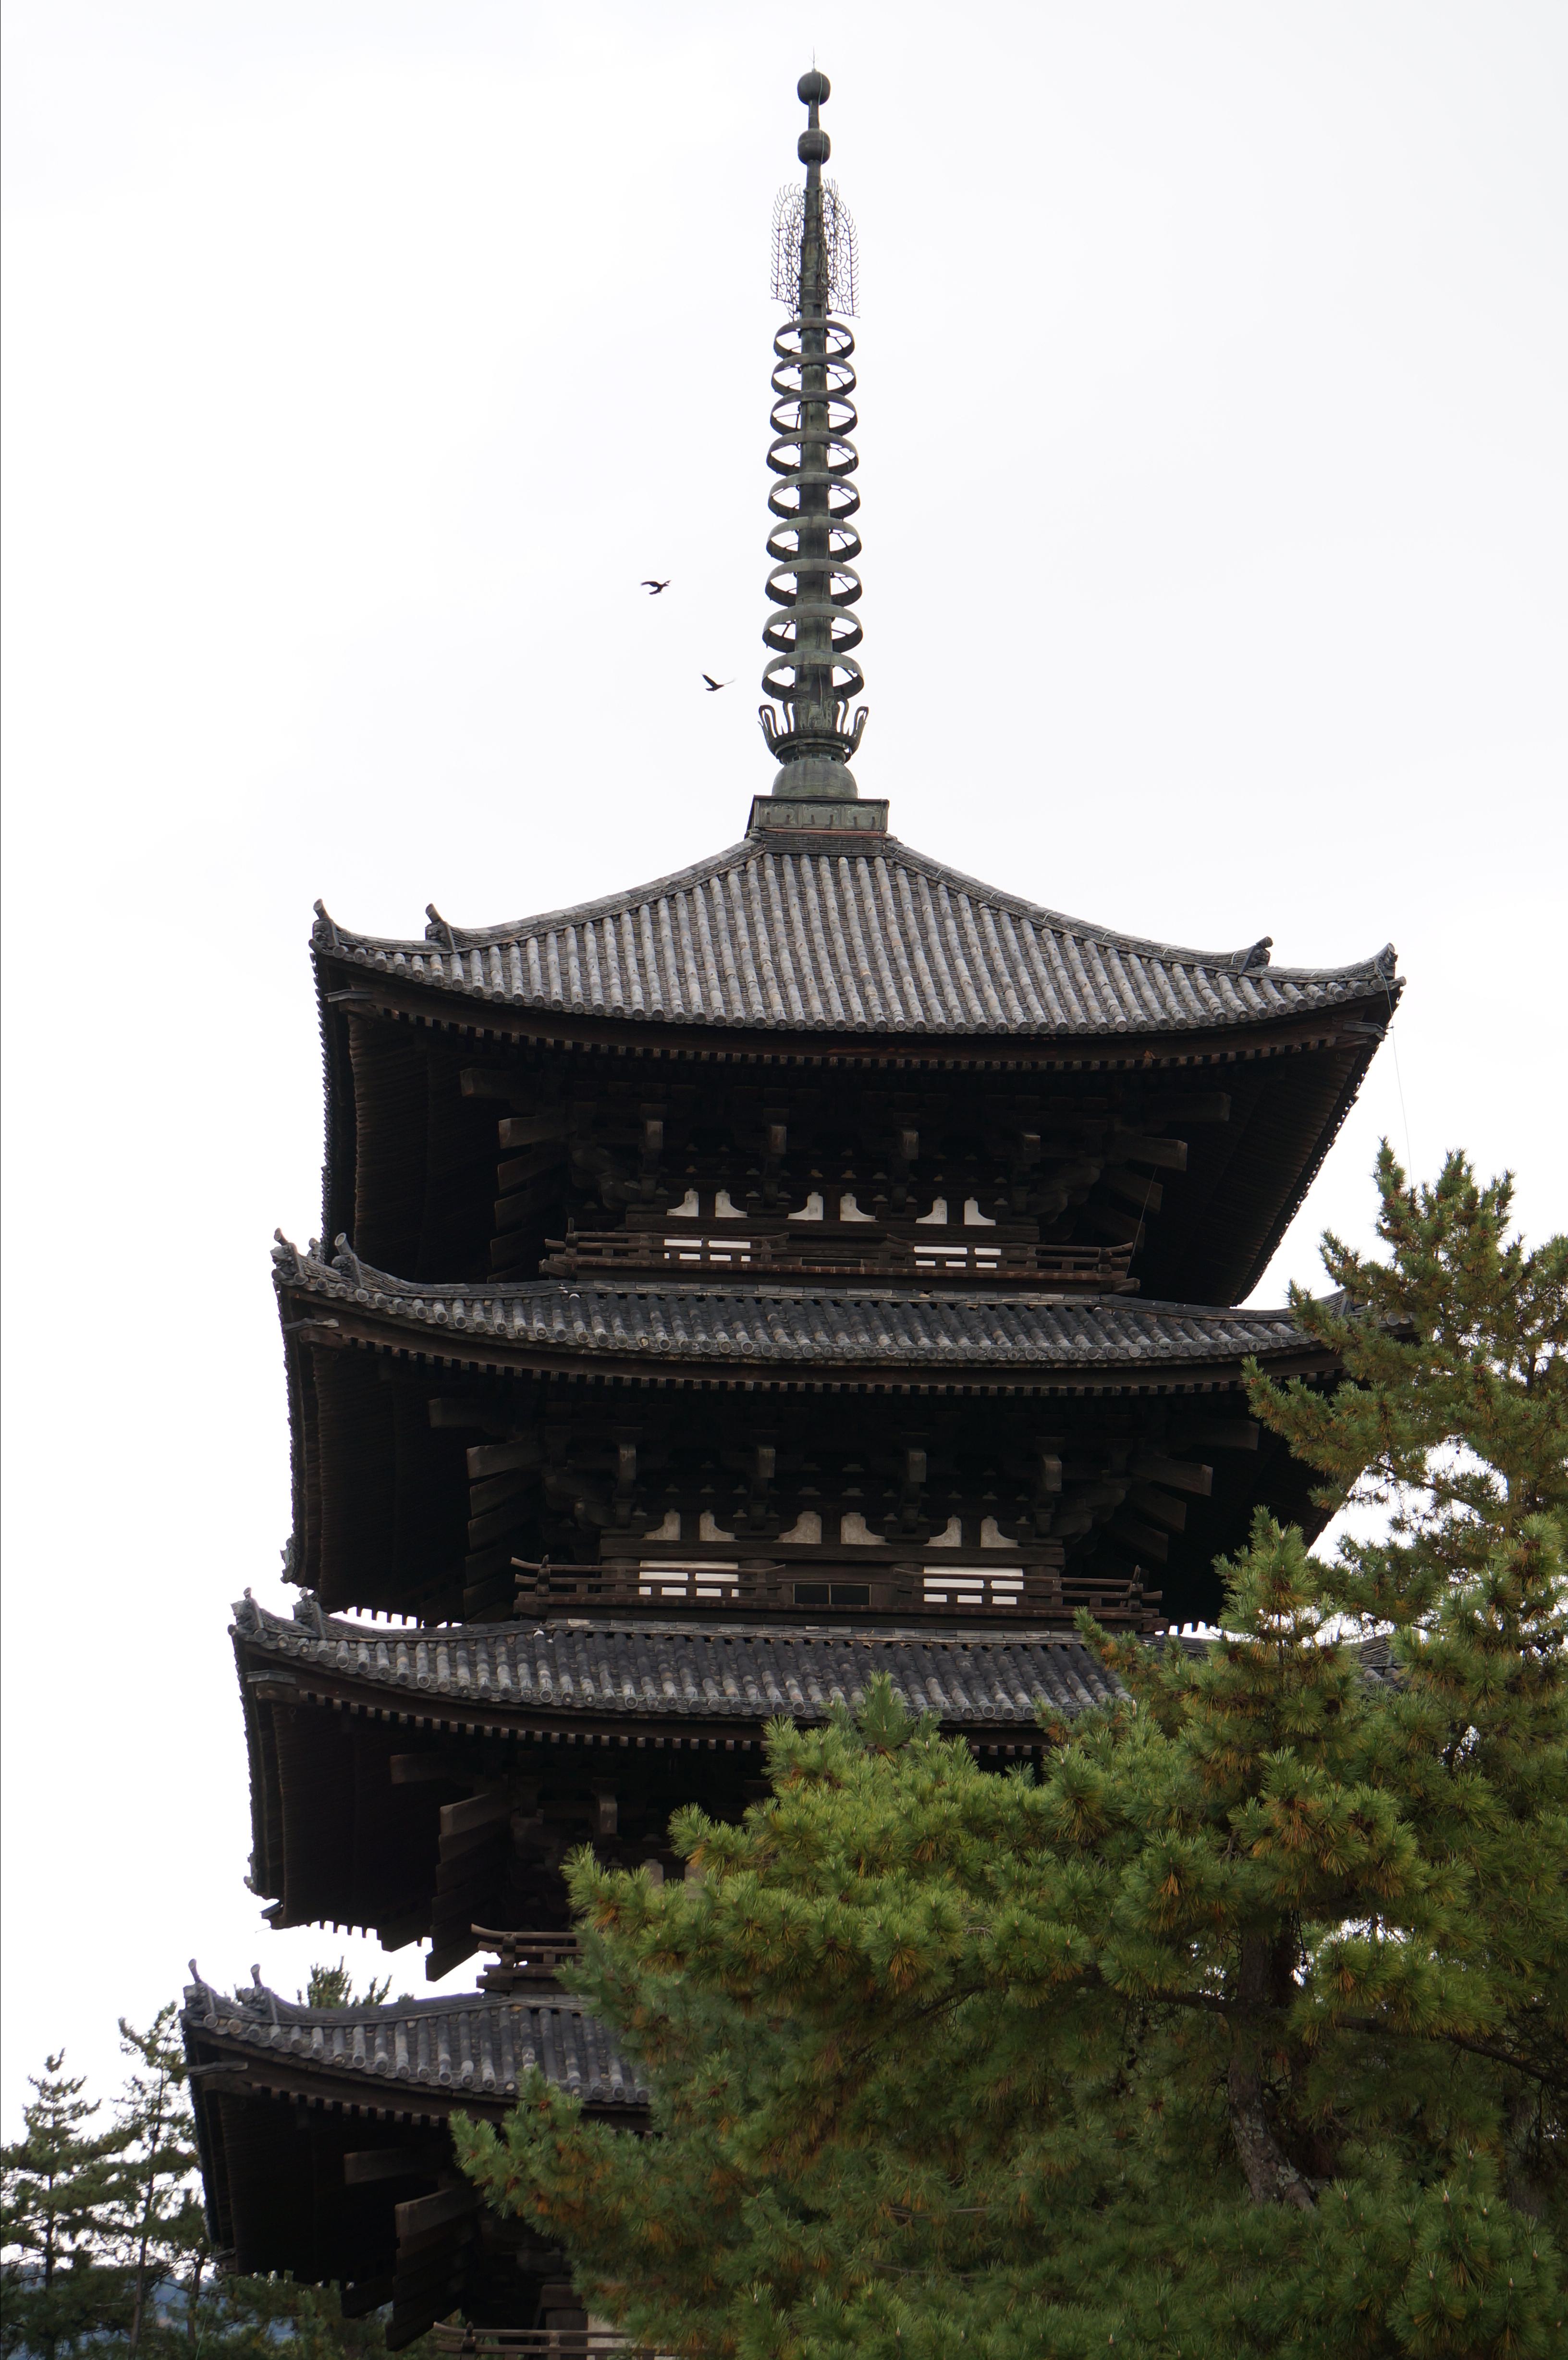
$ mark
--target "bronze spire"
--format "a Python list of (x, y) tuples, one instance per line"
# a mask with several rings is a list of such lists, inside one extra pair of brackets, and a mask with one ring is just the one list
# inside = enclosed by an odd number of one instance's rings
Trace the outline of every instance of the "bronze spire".
[[(760, 684), (771, 702), (759, 708), (764, 736), (781, 764), (773, 785), (773, 802), (837, 806), (858, 801), (850, 762), (866, 723), (866, 707), (849, 708), (866, 683), (854, 653), (864, 635), (854, 607), (862, 592), (855, 563), (862, 544), (853, 521), (861, 503), (855, 486), (854, 337), (845, 321), (855, 311), (855, 244), (853, 222), (822, 169), (831, 149), (818, 113), (831, 93), (827, 77), (813, 68), (797, 85), (810, 120), (797, 145), (806, 181), (783, 190), (776, 206), (773, 292), (793, 313), (775, 338), (769, 467), (778, 478), (768, 502), (775, 521), (767, 544), (772, 563), (766, 592), (776, 609), (762, 634), (769, 655)], [(882, 825), (868, 807), (856, 822), (824, 814), (825, 825)], [(797, 815), (774, 812), (771, 825)]]

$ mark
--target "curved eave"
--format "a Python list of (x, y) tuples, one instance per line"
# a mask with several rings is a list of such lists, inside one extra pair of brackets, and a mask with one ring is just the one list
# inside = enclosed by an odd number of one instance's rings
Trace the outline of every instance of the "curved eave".
[(631, 890), (499, 927), (459, 930), (434, 917), (420, 943), (354, 934), (319, 910), (313, 946), (353, 976), (490, 1012), (485, 1028), (590, 1022), (626, 1030), (797, 1037), (820, 1048), (824, 1037), (977, 1046), (983, 1040), (1073, 1043), (1205, 1035), (1377, 1000), (1389, 1008), (1396, 988), (1392, 951), (1336, 969), (1273, 968), (1263, 943), (1244, 953), (1205, 953), (1083, 923), (966, 877), (887, 836), (828, 854), (748, 839), (680, 872)]
[(1331, 1000), (1179, 1023), (1083, 1025), (1078, 1027), (889, 1026), (868, 1022), (777, 1026), (563, 1004), (517, 1001), (435, 983), (428, 976), (350, 964), (342, 950), (312, 944), (324, 1027), (334, 1011), (385, 1017), (506, 1044), (731, 1063), (918, 1067), (933, 1070), (1105, 1072), (1185, 1069), (1323, 1048), (1353, 1046), (1370, 1058), (1402, 996), (1403, 983), (1349, 970), (1343, 991)]
[[(939, 1299), (888, 1288), (757, 1288), (576, 1281), (538, 1282), (506, 1289), (417, 1288), (362, 1269), (357, 1285), (298, 1255), (277, 1281), (291, 1368), (303, 1351), (366, 1350), (444, 1370), (648, 1385), (762, 1389), (1114, 1394), (1233, 1389), (1241, 1382), (1244, 1361), (1256, 1356), (1278, 1376), (1331, 1373), (1334, 1357), (1297, 1328), (1288, 1312), (1242, 1312), (1115, 1298), (1074, 1302), (1042, 1295), (946, 1292)], [(681, 1304), (706, 1337), (636, 1330), (616, 1311)], [(857, 1334), (823, 1344), (822, 1306), (843, 1324), (854, 1316)], [(773, 1321), (795, 1306), (812, 1315), (780, 1345)], [(570, 1332), (546, 1333), (539, 1310), (571, 1307)], [(887, 1331), (883, 1349), (867, 1338), (871, 1326)]]

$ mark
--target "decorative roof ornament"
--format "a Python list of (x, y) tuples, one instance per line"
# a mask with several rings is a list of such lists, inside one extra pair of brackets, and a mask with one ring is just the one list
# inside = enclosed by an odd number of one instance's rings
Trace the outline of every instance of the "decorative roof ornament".
[(772, 291), (793, 313), (774, 339), (772, 439), (767, 461), (777, 479), (768, 503), (776, 521), (766, 546), (772, 563), (766, 592), (776, 609), (762, 633), (768, 655), (761, 683), (768, 699), (759, 715), (765, 738), (780, 763), (771, 796), (753, 802), (752, 830), (886, 831), (886, 803), (861, 803), (850, 763), (865, 728), (867, 709), (851, 705), (866, 685), (855, 654), (864, 632), (854, 611), (863, 587), (854, 565), (863, 544), (853, 522), (861, 497), (851, 479), (856, 470), (854, 337), (846, 322), (856, 302), (857, 250), (854, 224), (835, 185), (822, 177), (831, 144), (818, 119), (832, 85), (814, 67), (797, 85), (810, 120), (797, 145), (806, 183), (782, 190), (775, 206)]

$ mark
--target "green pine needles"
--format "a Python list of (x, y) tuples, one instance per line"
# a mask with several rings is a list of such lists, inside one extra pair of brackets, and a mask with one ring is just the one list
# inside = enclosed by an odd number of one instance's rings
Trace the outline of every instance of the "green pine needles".
[(1341, 1300), (1296, 1309), (1340, 1354), (1347, 1379), (1332, 1393), (1251, 1379), (1254, 1409), (1323, 1476), (1325, 1504), (1381, 1508), (1377, 1537), (1347, 1537), (1326, 1561), (1262, 1514), (1226, 1578), (1223, 1638), (1157, 1652), (1081, 1625), (1126, 1690), (1115, 1707), (1053, 1727), (1042, 1772), (996, 1776), (877, 1686), (853, 1718), (769, 1732), (770, 1796), (735, 1828), (685, 1810), (674, 1824), (692, 1877), (661, 1887), (577, 1857), (572, 1883), (586, 1940), (580, 1986), (643, 2066), (654, 2094), (653, 2147), (594, 2123), (536, 2076), (504, 2131), (461, 2125), (463, 2160), (490, 2200), (565, 2244), (592, 2306), (661, 2352), (774, 2360), (1101, 2355), (1528, 2356), (1568, 2350), (1562, 2249), (1568, 2195), (1568, 1775), (1564, 1537), (1568, 1523), (1568, 1240), (1529, 1252), (1508, 1239), (1509, 1184), (1478, 1187), (1462, 1156), (1414, 1189), (1385, 1149), (1378, 1167), (1380, 1259), (1324, 1241)]

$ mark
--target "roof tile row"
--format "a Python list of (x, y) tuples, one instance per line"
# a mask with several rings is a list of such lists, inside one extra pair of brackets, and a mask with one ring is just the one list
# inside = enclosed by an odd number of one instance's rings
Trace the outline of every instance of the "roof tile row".
[(198, 2034), (304, 2067), (317, 2067), (350, 2081), (408, 2084), (454, 2093), (514, 2096), (522, 2072), (536, 2066), (556, 2085), (594, 2104), (647, 2105), (648, 2093), (580, 2001), (568, 1995), (540, 1999), (469, 1994), (336, 2010), (307, 2008), (289, 2003), (259, 1983), (229, 1997), (200, 1979), (192, 1963), (193, 1983), (185, 1991), (182, 2021), (188, 2045)]
[(446, 991), (522, 1008), (687, 1024), (866, 1032), (1091, 1034), (1202, 1030), (1262, 1022), (1394, 992), (1392, 946), (1353, 967), (1323, 970), (1270, 969), (1265, 944), (1242, 953), (1211, 954), (1139, 940), (1063, 916), (966, 878), (889, 838), (837, 851), (778, 849), (751, 838), (682, 871), (618, 895), (493, 929), (460, 930), (433, 916), (423, 943), (355, 935), (320, 912), (313, 941), (336, 958)]
[(818, 1721), (838, 1705), (857, 1706), (874, 1676), (886, 1675), (906, 1710), (932, 1713), (952, 1726), (1032, 1731), (1040, 1704), (1073, 1714), (1105, 1701), (1116, 1691), (1113, 1679), (1079, 1641), (1028, 1633), (976, 1637), (771, 1628), (671, 1627), (648, 1619), (572, 1626), (562, 1622), (379, 1628), (326, 1617), (309, 1601), (292, 1621), (267, 1612), (247, 1596), (234, 1607), (236, 1637), (279, 1663), (398, 1693), (448, 1699), (472, 1709), (593, 1711), (595, 1715), (752, 1721), (775, 1716)]
[(280, 1284), (326, 1302), (363, 1306), (415, 1327), (539, 1349), (686, 1360), (907, 1366), (1038, 1366), (1069, 1370), (1104, 1365), (1233, 1360), (1301, 1350), (1311, 1342), (1288, 1310), (1244, 1310), (1138, 1303), (1123, 1296), (1067, 1298), (980, 1289), (929, 1295), (874, 1285), (768, 1285), (732, 1282), (543, 1280), (475, 1286), (406, 1282), (362, 1262), (342, 1245), (332, 1264), (280, 1239), (273, 1255)]

